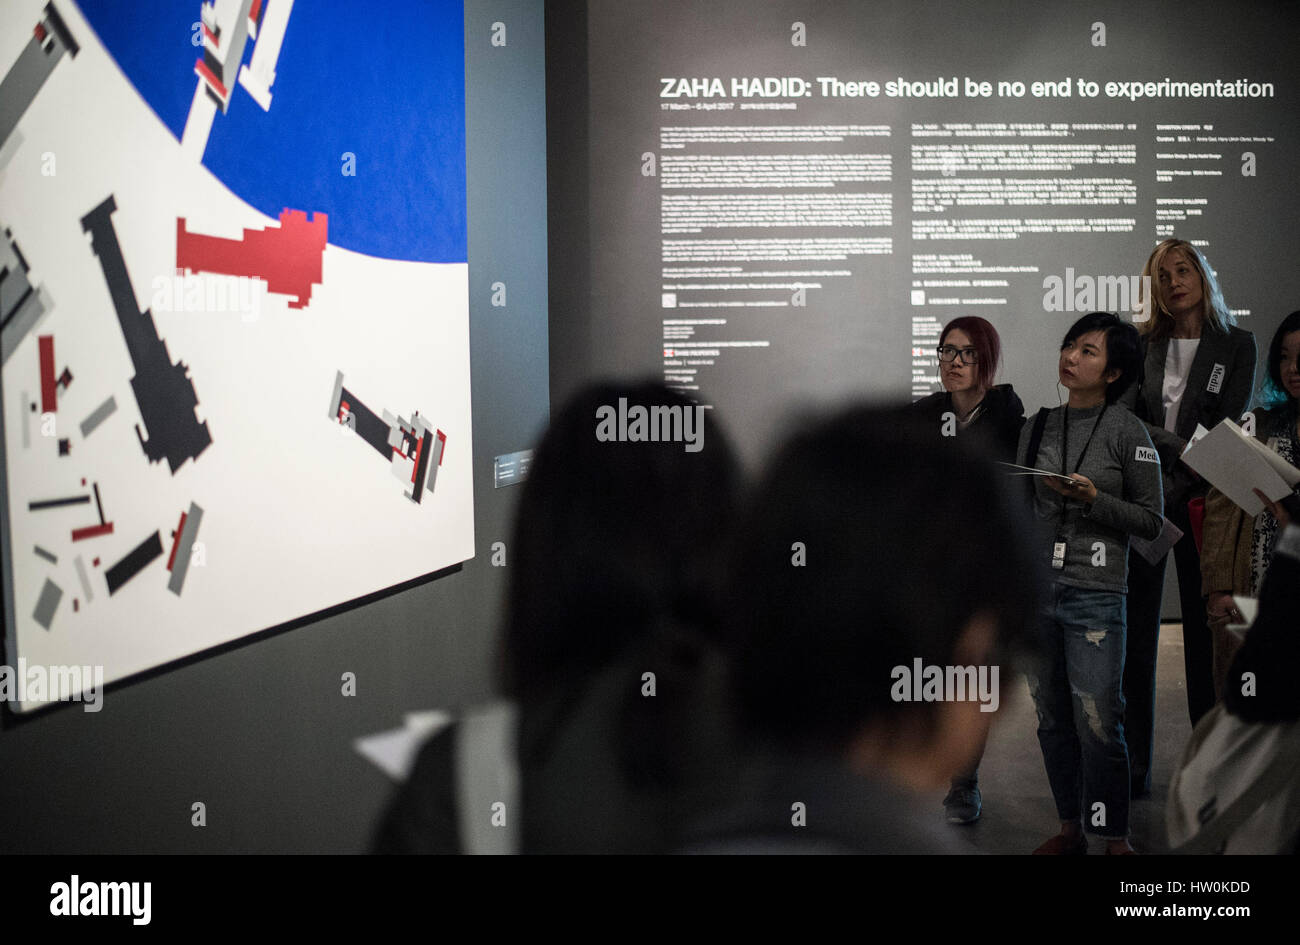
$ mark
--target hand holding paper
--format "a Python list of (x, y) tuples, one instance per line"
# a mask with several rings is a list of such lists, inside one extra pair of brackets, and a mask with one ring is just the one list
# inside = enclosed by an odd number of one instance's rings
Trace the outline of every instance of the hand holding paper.
[(1249, 515), (1255, 516), (1266, 507), (1253, 490), (1257, 489), (1270, 500), (1275, 502), (1288, 496), (1300, 482), (1300, 470), (1244, 432), (1231, 420), (1226, 418), (1201, 439), (1195, 441), (1183, 456), (1184, 462), (1227, 496)]

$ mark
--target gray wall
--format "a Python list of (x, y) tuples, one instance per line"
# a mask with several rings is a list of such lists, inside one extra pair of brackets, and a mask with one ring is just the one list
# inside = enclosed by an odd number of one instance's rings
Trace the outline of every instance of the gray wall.
[[(403, 712), (470, 702), (489, 694), (500, 597), (506, 570), (489, 566), (491, 543), (506, 540), (518, 488), (493, 489), (493, 456), (532, 446), (548, 414), (548, 373), (543, 13), (541, 0), (469, 0), (465, 21), (470, 305), (476, 556), (459, 572), (301, 628), (108, 691), (102, 713), (88, 714), (74, 703), (0, 732), (0, 852), (89, 853), (130, 852), (362, 852), (392, 787), (382, 774), (352, 750), (354, 737), (401, 725)], [(490, 285), (498, 280), (508, 284), (508, 306), (490, 306)], [(190, 807), (197, 800), (207, 807), (207, 827), (190, 826)], [(340, 678), (345, 671), (357, 674), (357, 696), (342, 697)], [(490, 46), (491, 23), (506, 23), (507, 46)]]
[[(663, 318), (726, 318), (726, 327), (700, 326), (691, 341), (770, 340), (771, 347), (723, 353), (698, 375), (699, 399), (715, 406), (745, 459), (757, 463), (806, 406), (824, 407), (851, 398), (909, 400), (913, 316), (983, 315), (997, 326), (1003, 341), (1001, 380), (1014, 383), (1028, 410), (1059, 404), (1054, 352), (1078, 313), (1046, 310), (1042, 277), (1065, 272), (1135, 274), (1156, 242), (1158, 198), (1207, 196), (1203, 214), (1175, 224), (1178, 236), (1204, 241), (1227, 298), (1264, 351), (1284, 315), (1300, 306), (1300, 295), (1286, 277), (1300, 265), (1296, 241), (1270, 235), (1300, 214), (1297, 193), (1300, 71), (1290, 50), (1294, 4), (1259, 2), (1242, 8), (1206, 0), (1138, 4), (1104, 0), (1085, 5), (1027, 0), (995, 4), (926, 0), (905, 4), (730, 0), (552, 0), (548, 5), (548, 89), (574, 113), (551, 117), (551, 244), (573, 252), (552, 252), (552, 386), (557, 398), (600, 373), (665, 375)], [(892, 255), (850, 256), (844, 262), (751, 267), (849, 269), (852, 277), (826, 280), (799, 309), (784, 302), (775, 288), (719, 297), (769, 301), (772, 308), (662, 309), (661, 200), (696, 191), (669, 190), (641, 173), (641, 153), (746, 156), (767, 151), (761, 146), (712, 142), (675, 150), (660, 144), (661, 127), (825, 124), (891, 124), (894, 134), (880, 143), (845, 142), (844, 152), (890, 153), (894, 162), (890, 185), (840, 185), (847, 191), (893, 190), (893, 225), (867, 231), (737, 225), (671, 235), (670, 239), (893, 236)], [(912, 183), (933, 173), (911, 169), (911, 122), (1134, 123), (1121, 140), (1137, 144), (1136, 164), (1112, 172), (1137, 182), (1135, 207), (953, 208), (952, 218), (1133, 216), (1138, 225), (1124, 233), (1038, 234), (1014, 240), (915, 240), (911, 224), (931, 217), (912, 209)], [(1250, 78), (1275, 84), (1274, 98), (1059, 99), (1043, 98), (802, 98), (795, 112), (661, 111), (692, 99), (661, 99), (660, 77), (729, 77), (836, 76), (850, 80), (965, 76), (990, 81), (1059, 76), (1097, 80)], [(970, 252), (990, 266), (1038, 266), (1037, 273), (1009, 276), (1007, 288), (980, 294), (1006, 297), (1008, 303), (969, 309), (961, 304), (911, 306), (912, 253)], [(1257, 143), (1196, 146), (1224, 160), (1197, 168), (1223, 174), (1186, 183), (1156, 184), (1159, 151), (1184, 149), (1154, 143), (1157, 123), (1214, 124), (1216, 135), (1250, 137)], [(795, 142), (773, 147), (771, 153), (822, 153), (835, 147)], [(1241, 175), (1239, 154), (1250, 147), (1260, 160), (1256, 176)], [(1106, 22), (1107, 46), (1094, 48), (1089, 39), (1094, 21)], [(791, 45), (792, 22), (807, 26), (807, 47)], [(733, 188), (713, 187), (699, 193), (745, 196)], [(733, 104), (728, 93), (693, 105)], [(556, 146), (557, 118), (567, 126)]]

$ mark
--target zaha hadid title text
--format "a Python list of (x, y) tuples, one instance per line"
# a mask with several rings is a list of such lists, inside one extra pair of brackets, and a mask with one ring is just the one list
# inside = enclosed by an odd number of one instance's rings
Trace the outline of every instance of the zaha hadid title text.
[(1274, 94), (1273, 83), (1256, 83), (1244, 78), (1228, 79), (1216, 78), (1188, 82), (1165, 77), (1159, 80), (1108, 81), (1104, 83), (1069, 77), (1026, 82), (1015, 80), (984, 81), (968, 77), (942, 76), (918, 81), (899, 77), (881, 83), (874, 80), (844, 80), (834, 76), (818, 76), (811, 82), (799, 76), (765, 77), (751, 76), (725, 79), (718, 77), (662, 77), (659, 98), (664, 99), (750, 98), (787, 98), (812, 97), (815, 91), (825, 98), (875, 98), (881, 95), (891, 98), (959, 98), (1024, 97), (1027, 93), (1036, 98), (1093, 98), (1104, 92), (1106, 98), (1125, 98), (1133, 101), (1143, 98), (1271, 98)]

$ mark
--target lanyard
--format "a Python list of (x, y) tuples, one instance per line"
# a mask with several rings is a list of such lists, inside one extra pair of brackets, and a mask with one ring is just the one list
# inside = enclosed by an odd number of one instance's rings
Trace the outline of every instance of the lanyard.
[[(1068, 412), (1070, 408), (1066, 405), (1062, 418), (1061, 458), (1062, 474), (1066, 473), (1068, 458)], [(1073, 473), (1078, 473), (1093, 439), (1109, 405), (1107, 402), (1098, 415), (1074, 469)], [(1061, 503), (1061, 516), (1064, 520), (1067, 497), (1062, 496)]]

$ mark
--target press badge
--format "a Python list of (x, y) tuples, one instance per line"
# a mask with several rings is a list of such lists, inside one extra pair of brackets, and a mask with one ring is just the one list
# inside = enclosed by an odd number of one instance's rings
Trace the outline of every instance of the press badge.
[(1213, 393), (1218, 393), (1220, 392), (1226, 371), (1225, 365), (1220, 363), (1215, 363), (1213, 367), (1207, 388), (1208, 392)]
[(1054, 543), (1053, 549), (1052, 566), (1055, 569), (1063, 569), (1065, 564), (1066, 552), (1066, 543), (1062, 541), (1058, 541)]

